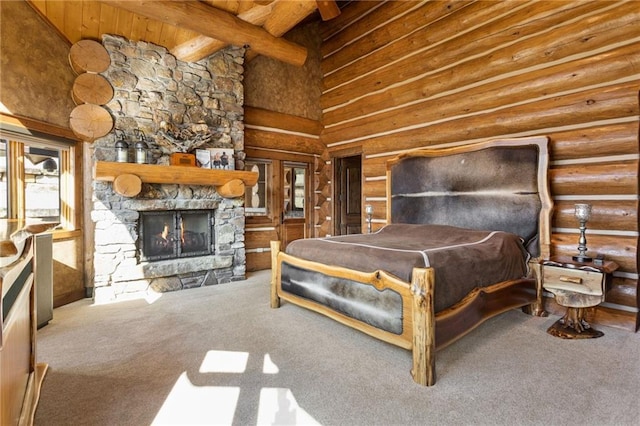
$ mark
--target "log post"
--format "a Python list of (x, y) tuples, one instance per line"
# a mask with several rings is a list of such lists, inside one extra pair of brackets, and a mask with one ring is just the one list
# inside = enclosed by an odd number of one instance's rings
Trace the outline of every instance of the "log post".
[(280, 299), (278, 295), (277, 288), (280, 271), (280, 268), (278, 262), (278, 255), (280, 251), (280, 241), (270, 241), (271, 253), (271, 299), (270, 297), (271, 308), (280, 308)]
[(414, 381), (420, 385), (429, 386), (434, 385), (436, 380), (435, 367), (435, 352), (436, 348), (435, 335), (435, 324), (434, 301), (435, 279), (433, 268), (414, 268), (412, 276), (411, 291), (413, 298), (412, 314), (413, 324), (413, 340), (412, 344), (413, 364), (411, 372)]

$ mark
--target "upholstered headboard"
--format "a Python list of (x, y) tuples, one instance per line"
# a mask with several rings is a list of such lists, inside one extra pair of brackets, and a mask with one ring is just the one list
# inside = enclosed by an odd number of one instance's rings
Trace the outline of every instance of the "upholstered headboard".
[(549, 193), (547, 176), (548, 166), (547, 137), (534, 137), (518, 139), (504, 139), (447, 148), (418, 150), (400, 155), (387, 163), (388, 218), (391, 223), (441, 224), (474, 229), (506, 231), (519, 235), (524, 239), (526, 247), (533, 257), (549, 256), (550, 226), (552, 203)]

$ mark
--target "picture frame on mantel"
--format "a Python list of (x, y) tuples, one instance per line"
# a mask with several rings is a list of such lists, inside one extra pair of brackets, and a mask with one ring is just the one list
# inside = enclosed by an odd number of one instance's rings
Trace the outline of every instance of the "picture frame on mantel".
[(210, 169), (211, 169), (211, 154), (209, 150), (205, 149), (196, 149), (195, 153), (196, 157), (196, 165), (201, 168)]
[(211, 169), (230, 170), (235, 170), (235, 166), (234, 153), (233, 149), (213, 148), (209, 148), (211, 165)]

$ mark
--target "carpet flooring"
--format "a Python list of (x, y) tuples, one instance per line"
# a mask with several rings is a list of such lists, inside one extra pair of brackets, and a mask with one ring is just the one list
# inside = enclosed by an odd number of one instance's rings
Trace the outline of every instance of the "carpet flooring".
[(269, 271), (250, 274), (245, 281), (155, 295), (140, 299), (97, 305), (88, 298), (56, 309), (51, 323), (38, 331), (38, 362), (49, 363), (35, 420), (35, 425), (198, 425), (281, 425), (304, 424), (339, 425), (633, 425), (640, 419), (640, 334), (600, 326), (605, 335), (599, 339), (565, 340), (548, 335), (546, 330), (558, 317), (537, 318), (512, 310), (486, 322), (464, 338), (437, 353), (435, 387), (418, 387), (410, 378), (411, 353), (348, 328), (318, 314), (284, 302), (280, 309), (269, 308)]

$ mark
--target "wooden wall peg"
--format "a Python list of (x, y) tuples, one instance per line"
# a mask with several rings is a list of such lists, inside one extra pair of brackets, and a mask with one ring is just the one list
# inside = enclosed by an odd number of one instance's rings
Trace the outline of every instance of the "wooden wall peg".
[(141, 192), (142, 184), (142, 180), (137, 175), (125, 173), (119, 175), (114, 179), (113, 184), (114, 191), (118, 194), (127, 197), (133, 197), (137, 195)]
[(243, 196), (245, 192), (245, 186), (244, 182), (240, 179), (231, 179), (226, 183), (222, 185), (216, 187), (216, 191), (223, 197), (228, 198), (233, 198)]

